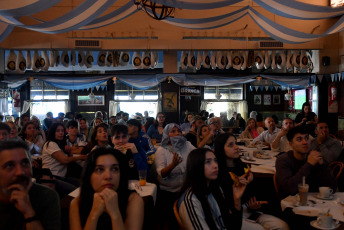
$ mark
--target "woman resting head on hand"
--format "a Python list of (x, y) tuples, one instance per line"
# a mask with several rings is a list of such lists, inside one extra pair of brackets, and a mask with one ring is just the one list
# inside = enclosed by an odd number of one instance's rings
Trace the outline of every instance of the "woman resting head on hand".
[(80, 195), (72, 201), (70, 209), (70, 229), (142, 229), (144, 214), (144, 206), (142, 198), (136, 193), (128, 190), (128, 180), (126, 174), (127, 168), (127, 164), (124, 163), (122, 154), (117, 150), (109, 148), (97, 148), (89, 154), (86, 160), (83, 174), (81, 178), (81, 182)]

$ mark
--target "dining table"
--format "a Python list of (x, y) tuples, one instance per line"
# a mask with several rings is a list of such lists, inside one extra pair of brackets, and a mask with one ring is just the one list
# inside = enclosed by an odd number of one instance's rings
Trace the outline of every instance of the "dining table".
[(241, 151), (241, 155), (240, 157), (242, 161), (251, 165), (251, 169), (252, 173), (257, 174), (264, 174), (269, 176), (273, 176), (275, 174), (276, 170), (275, 166), (276, 158), (279, 153), (266, 148), (263, 148), (255, 146), (248, 146), (240, 145), (239, 147)]
[(302, 220), (298, 222), (305, 222), (306, 229), (322, 229), (317, 226), (315, 221), (320, 213), (329, 213), (332, 215), (334, 222), (332, 228), (328, 228), (328, 230), (333, 229), (344, 229), (344, 192), (338, 192), (333, 194), (328, 198), (323, 198), (319, 196), (319, 193), (308, 193), (307, 205), (303, 206), (299, 206), (299, 195), (289, 196), (281, 200), (281, 208), (283, 212), (292, 212), (295, 218), (293, 219)]

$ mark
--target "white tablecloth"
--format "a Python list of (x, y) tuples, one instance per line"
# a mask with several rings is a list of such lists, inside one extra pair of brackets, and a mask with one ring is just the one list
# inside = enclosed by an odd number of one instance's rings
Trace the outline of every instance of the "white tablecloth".
[(298, 201), (298, 195), (294, 196), (289, 196), (281, 201), (281, 205), (282, 211), (288, 207), (295, 209), (297, 211), (294, 211), (296, 214), (308, 216), (316, 216), (320, 212), (324, 213), (330, 210), (330, 212), (333, 216), (334, 219), (344, 222), (344, 192), (339, 192), (334, 194), (334, 198), (331, 200), (326, 200), (320, 199), (316, 197), (318, 193), (308, 193), (308, 200), (312, 200), (313, 202), (308, 201), (307, 206), (303, 206), (297, 207)]
[[(275, 165), (277, 152), (274, 152), (270, 150), (261, 150), (265, 152), (263, 153), (271, 157), (270, 159), (261, 159), (254, 157), (253, 158), (254, 161), (248, 160), (247, 160), (243, 157), (241, 157), (241, 160), (246, 163), (250, 163), (251, 165), (251, 171), (255, 173), (262, 173), (269, 174), (273, 174), (276, 172)], [(240, 149), (242, 149), (244, 154), (246, 151), (252, 155), (254, 151), (256, 151), (259, 149), (255, 148), (249, 148), (244, 146), (240, 146)]]

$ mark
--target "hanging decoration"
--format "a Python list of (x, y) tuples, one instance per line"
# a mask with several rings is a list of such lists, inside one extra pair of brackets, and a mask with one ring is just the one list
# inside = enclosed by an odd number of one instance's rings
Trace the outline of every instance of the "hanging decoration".
[(142, 54), (142, 66), (145, 70), (146, 69), (150, 68), (152, 62), (151, 59), (151, 55), (150, 51), (144, 51)]
[(85, 65), (87, 68), (91, 68), (93, 65), (94, 59), (93, 54), (92, 52), (88, 50), (86, 53), (85, 60)]
[(136, 51), (135, 51), (132, 58), (132, 64), (135, 68), (139, 69), (143, 66), (140, 65), (142, 65), (141, 56), (140, 52)]
[(26, 61), (23, 54), (21, 50), (19, 50), (18, 53), (16, 61), (16, 69), (18, 73), (24, 73), (26, 69)]
[(30, 50), (26, 50), (26, 69), (31, 69), (32, 65), (31, 56), (31, 51)]
[(188, 52), (186, 51), (182, 51), (180, 59), (180, 65), (182, 70), (186, 70), (187, 69), (188, 61)]
[(202, 66), (207, 69), (211, 68), (210, 67), (210, 60), (209, 51), (203, 51), (202, 58)]
[(228, 69), (232, 67), (232, 51), (227, 51), (227, 54), (226, 52), (228, 62), (226, 66), (226, 69)]
[(105, 66), (106, 54), (106, 52), (102, 50), (100, 51), (99, 51), (97, 59), (97, 62), (98, 66)]
[(43, 50), (45, 51), (41, 51), (40, 63), (40, 67), (42, 71), (48, 71), (50, 64), (49, 58), (48, 55), (47, 50)]
[(105, 64), (108, 68), (109, 67), (112, 65), (113, 61), (113, 51), (109, 51), (109, 49), (106, 53)]
[(39, 54), (37, 50), (35, 50), (33, 55), (33, 59), (32, 70), (35, 72), (39, 72), (41, 66), (40, 63), (40, 58)]
[(10, 50), (9, 54), (6, 60), (6, 70), (13, 71), (16, 69), (16, 64), (17, 56), (15, 52), (13, 51), (15, 50)]
[(192, 68), (190, 69), (195, 69), (196, 67), (196, 63), (195, 52), (191, 50), (190, 52), (189, 50), (188, 59), (188, 67)]
[(71, 52), (71, 65), (74, 66), (76, 65), (76, 52), (77, 51), (73, 50)]
[(120, 53), (119, 62), (118, 64), (121, 66), (126, 66), (128, 65), (130, 60), (130, 56), (129, 52), (123, 51)]
[(85, 52), (81, 50), (79, 50), (78, 53), (78, 65), (81, 67), (85, 65), (86, 59)]
[(262, 51), (257, 51), (259, 52), (255, 52), (255, 65), (257, 69), (263, 69), (264, 65), (264, 61), (263, 61), (264, 59), (263, 58)]

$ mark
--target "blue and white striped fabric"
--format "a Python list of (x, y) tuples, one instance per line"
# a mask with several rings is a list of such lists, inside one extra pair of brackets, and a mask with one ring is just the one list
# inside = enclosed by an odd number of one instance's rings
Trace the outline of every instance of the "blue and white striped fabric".
[(329, 6), (321, 6), (312, 4), (304, 3), (299, 1), (291, 0), (252, 0), (257, 4), (265, 9), (265, 10), (283, 17), (296, 19), (309, 20), (326, 19), (334, 17), (344, 15), (344, 7), (333, 8)]
[(243, 2), (243, 0), (173, 0), (175, 1), (167, 0), (150, 0), (153, 2), (172, 7), (180, 9), (202, 10), (219, 8), (236, 4), (236, 3)]
[(279, 41), (287, 43), (303, 43), (308, 42), (321, 37), (341, 31), (344, 27), (344, 15), (330, 28), (326, 32), (322, 34), (317, 34), (319, 35), (313, 34), (305, 33), (290, 29), (272, 21), (261, 14), (257, 11), (252, 8), (248, 10), (250, 16), (262, 30), (263, 30), (270, 36)]
[(246, 6), (236, 11), (226, 14), (213, 17), (205, 18), (193, 19), (171, 18), (166, 18), (164, 22), (177, 26), (185, 28), (194, 29), (212, 29), (220, 27), (234, 22), (241, 18), (247, 14), (248, 6)]
[(0, 15), (17, 17), (31, 15), (36, 13), (47, 9), (57, 4), (63, 0), (48, 0), (50, 1), (42, 0), (14, 0), (16, 1), (10, 0), (1, 0), (0, 3)]

